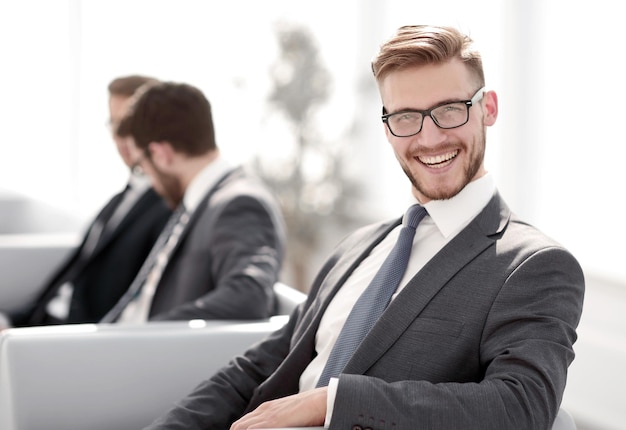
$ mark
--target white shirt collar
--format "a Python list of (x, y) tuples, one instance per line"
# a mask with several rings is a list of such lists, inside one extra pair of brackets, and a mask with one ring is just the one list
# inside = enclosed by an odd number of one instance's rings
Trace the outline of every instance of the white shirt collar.
[(471, 182), (461, 190), (458, 194), (451, 198), (446, 200), (433, 200), (423, 205), (427, 210), (429, 215), (443, 236), (448, 237), (459, 232), (463, 228), (477, 215), (482, 211), (494, 195), (496, 189), (493, 177), (489, 172), (480, 178)]
[(230, 170), (232, 169), (231, 163), (219, 156), (211, 162), (205, 167), (193, 178), (188, 187), (183, 198), (183, 202), (187, 211), (193, 213), (201, 201), (212, 187), (216, 185), (220, 178)]
[(128, 182), (129, 187), (135, 192), (139, 193), (148, 189), (151, 185), (149, 177), (143, 174), (137, 174), (131, 173)]

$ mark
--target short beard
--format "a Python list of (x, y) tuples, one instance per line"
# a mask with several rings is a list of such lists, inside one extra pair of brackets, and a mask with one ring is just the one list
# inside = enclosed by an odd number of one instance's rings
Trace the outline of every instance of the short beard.
[(153, 166), (154, 174), (156, 176), (156, 180), (160, 186), (159, 194), (166, 202), (169, 207), (173, 209), (177, 208), (182, 201), (185, 190), (183, 190), (178, 179), (170, 175), (163, 174), (157, 167)]
[(451, 190), (438, 189), (427, 191), (425, 187), (421, 185), (417, 178), (413, 176), (407, 165), (400, 163), (404, 172), (409, 179), (413, 187), (422, 195), (430, 200), (446, 200), (455, 196), (459, 193), (473, 180), (483, 163), (485, 154), (486, 140), (485, 128), (483, 127), (480, 134), (474, 143), (473, 147), (476, 152), (471, 154), (472, 156), (469, 163), (465, 169), (463, 182), (457, 187)]

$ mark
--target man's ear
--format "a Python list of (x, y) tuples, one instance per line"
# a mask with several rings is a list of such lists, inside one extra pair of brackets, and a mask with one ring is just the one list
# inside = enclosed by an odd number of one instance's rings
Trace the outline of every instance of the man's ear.
[(497, 94), (493, 91), (486, 91), (483, 97), (484, 115), (484, 124), (488, 126), (493, 125), (496, 121), (498, 114), (498, 101)]
[(153, 142), (149, 143), (148, 148), (151, 160), (157, 165), (163, 168), (168, 166), (172, 163), (174, 156), (174, 150), (170, 143), (165, 141), (161, 142)]

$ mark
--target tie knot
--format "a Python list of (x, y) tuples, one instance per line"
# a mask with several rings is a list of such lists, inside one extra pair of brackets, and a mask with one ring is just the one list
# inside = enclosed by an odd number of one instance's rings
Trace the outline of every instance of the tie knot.
[(408, 227), (415, 229), (417, 226), (426, 215), (427, 213), (426, 209), (422, 205), (416, 204), (410, 207), (405, 214), (403, 220), (403, 224)]
[(174, 213), (176, 217), (180, 217), (182, 214), (187, 213), (187, 210), (183, 202), (181, 200), (181, 202), (175, 209), (173, 213)]
[(189, 219), (189, 213), (183, 203), (181, 202), (175, 211), (175, 218), (179, 220), (179, 223), (183, 223), (186, 224)]

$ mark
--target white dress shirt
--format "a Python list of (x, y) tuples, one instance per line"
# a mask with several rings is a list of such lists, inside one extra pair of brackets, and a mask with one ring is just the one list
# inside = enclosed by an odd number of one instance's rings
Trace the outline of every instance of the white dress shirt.
[(234, 167), (225, 158), (218, 156), (195, 176), (188, 186), (183, 198), (183, 202), (187, 211), (190, 215), (194, 212), (202, 200), (206, 195), (228, 171)]
[[(434, 255), (438, 252), (482, 211), (494, 194), (495, 186), (492, 175), (488, 174), (468, 184), (459, 194), (448, 200), (434, 200), (423, 205), (429, 213), (417, 227), (410, 258), (406, 271), (392, 300)], [(300, 382), (300, 392), (314, 388), (349, 313), (360, 295), (364, 291), (395, 244), (401, 228), (400, 224), (395, 228), (382, 240), (353, 272), (332, 300), (322, 318), (316, 334), (316, 356), (301, 375)], [(337, 379), (332, 377), (328, 387), (328, 405), (325, 427), (329, 424), (336, 392)]]

